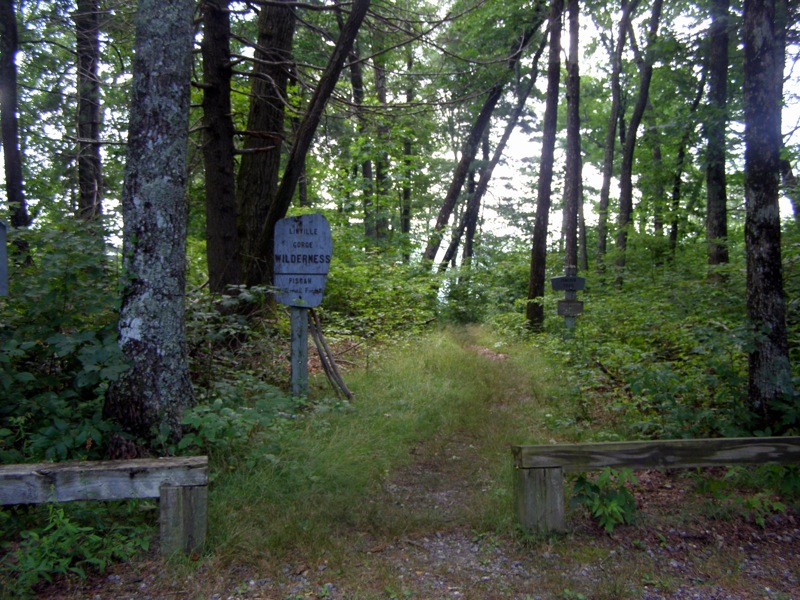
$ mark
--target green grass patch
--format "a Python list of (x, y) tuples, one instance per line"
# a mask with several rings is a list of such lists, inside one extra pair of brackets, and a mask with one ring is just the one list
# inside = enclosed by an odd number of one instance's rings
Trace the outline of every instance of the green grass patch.
[(319, 401), (294, 419), (285, 420), (273, 428), (261, 447), (249, 449), (249, 461), (218, 465), (211, 497), (212, 522), (209, 541), (220, 557), (238, 561), (267, 556), (284, 558), (301, 551), (306, 556), (341, 550), (343, 533), (355, 530), (371, 536), (403, 528), (396, 511), (389, 510), (378, 500), (388, 476), (418, 460), (432, 460), (449, 452), (467, 451), (470, 455), (461, 460), (453, 460), (465, 481), (481, 479), (482, 500), (479, 507), (465, 506), (463, 514), (474, 520), (473, 527), (489, 523), (511, 527), (509, 444), (543, 439), (541, 414), (546, 411), (544, 382), (556, 373), (531, 345), (508, 346), (478, 328), (436, 332), (381, 353), (369, 369), (347, 373), (347, 381), (355, 396), (353, 402)]

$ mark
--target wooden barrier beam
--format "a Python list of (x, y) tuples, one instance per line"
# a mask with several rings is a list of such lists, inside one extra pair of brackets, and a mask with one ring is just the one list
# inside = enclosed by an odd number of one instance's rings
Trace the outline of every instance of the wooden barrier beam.
[(524, 529), (540, 533), (565, 530), (563, 473), (596, 470), (608, 467), (638, 470), (653, 468), (691, 468), (716, 466), (778, 464), (800, 464), (800, 437), (782, 437), (778, 438), (739, 438), (651, 441), (545, 445), (512, 446), (515, 471), (514, 488), (517, 518)]
[(161, 554), (168, 555), (180, 549), (190, 553), (199, 550), (205, 542), (207, 519), (208, 457), (193, 457), (29, 464), (0, 465), (0, 505), (48, 503), (87, 500), (118, 500), (152, 498), (160, 498)]
[(800, 463), (800, 437), (736, 438), (621, 442), (545, 445), (512, 446), (515, 468), (541, 468), (558, 466), (569, 472), (595, 470), (607, 467), (626, 467), (634, 470), (665, 467), (680, 467), (685, 468), (721, 466), (736, 464), (791, 464)]

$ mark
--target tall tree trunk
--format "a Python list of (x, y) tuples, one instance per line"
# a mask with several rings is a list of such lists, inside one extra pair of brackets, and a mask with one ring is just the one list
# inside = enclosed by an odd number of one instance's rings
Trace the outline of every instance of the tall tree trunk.
[(622, 12), (618, 28), (618, 37), (612, 57), (612, 70), (610, 83), (612, 95), (608, 125), (604, 147), (604, 155), (600, 196), (598, 212), (597, 243), (598, 267), (602, 271), (607, 250), (608, 224), (608, 217), (611, 181), (613, 176), (614, 159), (618, 124), (621, 118), (621, 87), (620, 80), (622, 65), (622, 55), (632, 14), (638, 5), (639, 0), (622, 0)]
[(272, 266), (266, 264), (267, 257), (261, 253), (260, 236), (276, 194), (280, 177), (281, 149), (285, 133), (284, 129), (287, 84), (291, 76), (292, 50), (296, 16), (291, 0), (277, 0), (262, 7), (258, 21), (259, 32), (251, 83), (251, 97), (246, 136), (239, 171), (237, 193), (239, 244), (244, 281), (247, 285), (268, 284)]
[[(490, 88), (483, 105), (461, 149), (461, 156), (455, 170), (448, 190), (440, 208), (433, 231), (430, 236), (423, 255), (423, 261), (433, 261), (439, 249), (444, 230), (456, 205), (471, 164), (474, 159), (483, 135), (489, 125), (494, 110), (503, 93), (506, 83), (500, 82)], [(537, 13), (534, 23), (513, 46), (511, 57), (507, 61), (508, 71), (513, 71), (520, 59), (531, 38), (541, 25), (540, 18)]]
[[(411, 245), (410, 235), (411, 231), (412, 207), (412, 161), (413, 143), (410, 133), (407, 128), (403, 142), (403, 150), (404, 156), (402, 194), (401, 198), (400, 221), (402, 252), (402, 259), (404, 263), (409, 263), (411, 255), (410, 251)], [(406, 68), (409, 75), (406, 90), (406, 103), (410, 106), (415, 97), (415, 90), (414, 79), (411, 75), (414, 65), (413, 52), (407, 48)]]
[[(387, 241), (389, 234), (389, 164), (389, 156), (386, 148), (390, 135), (390, 128), (385, 121), (386, 115), (382, 115), (378, 117), (377, 138), (377, 155), (375, 163), (376, 217), (376, 235), (378, 242), (382, 244)], [(373, 43), (373, 67), (375, 83), (376, 98), (379, 106), (385, 111), (388, 107), (388, 97), (386, 59), (380, 34), (376, 33), (378, 41)]]
[(622, 271), (625, 265), (625, 257), (628, 235), (633, 209), (633, 161), (638, 129), (648, 102), (650, 82), (652, 77), (654, 54), (654, 47), (661, 15), (662, 0), (654, 0), (649, 25), (647, 48), (645, 52), (644, 61), (640, 68), (640, 79), (637, 100), (628, 125), (621, 159), (620, 178), (620, 201), (616, 242), (617, 253), (616, 264), (619, 270), (616, 283), (621, 283)]
[(551, 0), (549, 19), (549, 32), (548, 83), (542, 137), (542, 147), (539, 168), (536, 213), (532, 243), (526, 314), (528, 326), (534, 330), (541, 330), (544, 322), (544, 306), (542, 302), (545, 290), (546, 256), (548, 228), (554, 160), (554, 152), (557, 123), (561, 63), (560, 58), (563, 0)]
[(709, 116), (706, 122), (707, 149), (706, 154), (706, 181), (707, 195), (706, 218), (707, 259), (710, 266), (728, 263), (727, 226), (727, 195), (725, 167), (726, 158), (725, 133), (727, 122), (728, 40), (729, 0), (713, 0), (711, 4), (711, 16), (709, 60), (708, 64), (709, 78)]
[(465, 267), (470, 268), (474, 254), (474, 242), (477, 231), (478, 220), (479, 221), (482, 191), (480, 197), (478, 188), (487, 175), (487, 171), (491, 168), (490, 161), (490, 151), (488, 135), (484, 135), (482, 143), (483, 156), (482, 160), (483, 164), (479, 171), (481, 179), (477, 182), (471, 181), (471, 191), (470, 196), (464, 216), (464, 240), (462, 256), (462, 263)]
[(270, 205), (266, 220), (260, 234), (259, 255), (264, 258), (267, 281), (272, 281), (274, 252), (274, 229), (277, 222), (285, 216), (290, 205), (305, 161), (305, 157), (311, 146), (325, 107), (337, 83), (346, 59), (349, 55), (360, 27), (365, 17), (371, 0), (353, 0), (350, 13), (317, 86), (310, 100), (308, 109), (298, 130), (288, 156), (283, 175), (274, 200)]
[(13, 227), (27, 227), (31, 221), (28, 211), (23, 189), (22, 158), (19, 143), (17, 70), (15, 61), (18, 45), (16, 18), (13, 0), (0, 1), (0, 136), (2, 140), (5, 175), (5, 186), (10, 222)]
[(748, 315), (754, 329), (754, 346), (749, 355), (749, 405), (757, 420), (756, 429), (770, 427), (774, 431), (780, 430), (778, 403), (792, 399), (792, 382), (788, 351), (780, 246), (781, 235), (779, 205), (780, 150), (782, 143), (781, 130), (782, 74), (776, 46), (780, 33), (775, 31), (775, 14), (776, 0), (744, 0), (744, 50), (745, 166), (745, 193), (746, 209), (745, 238), (747, 258), (747, 299)]
[(73, 16), (76, 28), (77, 70), (77, 153), (79, 192), (78, 215), (84, 219), (91, 220), (100, 216), (102, 212), (102, 167), (99, 142), (101, 123), (100, 94), (100, 82), (98, 74), (99, 52), (99, 30), (100, 24), (98, 0), (78, 0), (77, 9)]
[(578, 266), (578, 216), (581, 199), (582, 164), (581, 157), (580, 114), (580, 73), (578, 61), (579, 51), (579, 0), (568, 0), (570, 42), (566, 70), (567, 130), (567, 146), (564, 203), (565, 270), (576, 271)]
[[(367, 244), (376, 241), (377, 237), (375, 209), (375, 187), (373, 165), (370, 156), (361, 157), (361, 177), (360, 184), (362, 199), (364, 233)], [(353, 100), (356, 115), (358, 136), (367, 136), (367, 122), (364, 108), (365, 92), (363, 70), (358, 40), (356, 40), (351, 49), (349, 59), (349, 69)], [(344, 22), (341, 13), (337, 11), (340, 31), (344, 28)], [(358, 169), (354, 167), (354, 174), (358, 177)]]
[(234, 131), (231, 107), (231, 74), (229, 0), (205, 0), (202, 11), (204, 27), (201, 48), (203, 59), (203, 120), (204, 132), (203, 155), (205, 171), (206, 247), (210, 290), (214, 293), (222, 293), (230, 286), (241, 282), (239, 246), (237, 226)]
[(192, 54), (194, 0), (140, 0), (138, 4), (127, 161), (122, 199), (123, 221), (123, 293), (119, 321), (119, 343), (131, 366), (107, 392), (104, 416), (114, 419), (131, 435), (149, 440), (166, 430), (174, 436), (180, 436), (182, 412), (194, 402), (186, 355), (184, 322), (187, 152)]

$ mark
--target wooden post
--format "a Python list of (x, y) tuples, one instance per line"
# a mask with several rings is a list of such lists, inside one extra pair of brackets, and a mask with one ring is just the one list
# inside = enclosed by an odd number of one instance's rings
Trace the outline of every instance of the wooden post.
[(525, 530), (543, 534), (554, 532), (561, 532), (565, 530), (565, 510), (563, 469), (559, 467), (550, 467), (546, 468), (515, 468), (515, 487), (514, 491), (517, 514), (520, 523)]
[(175, 486), (166, 484), (161, 486), (160, 493), (160, 551), (163, 556), (169, 556), (180, 551), (190, 554), (202, 550), (205, 543), (207, 526), (207, 486)]
[(308, 391), (308, 308), (290, 306), (291, 318), (291, 383), (292, 395), (300, 397), (307, 397)]

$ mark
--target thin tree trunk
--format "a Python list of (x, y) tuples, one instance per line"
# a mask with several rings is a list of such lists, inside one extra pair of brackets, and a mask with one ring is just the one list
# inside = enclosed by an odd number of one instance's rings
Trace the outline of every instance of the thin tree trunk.
[(661, 15), (662, 0), (654, 0), (649, 24), (648, 41), (643, 63), (640, 69), (639, 89), (636, 103), (627, 128), (621, 160), (620, 179), (620, 201), (616, 242), (617, 253), (616, 264), (618, 269), (617, 284), (622, 284), (622, 271), (625, 267), (627, 240), (633, 209), (633, 161), (638, 129), (648, 102), (650, 82), (652, 77), (654, 54), (654, 47)]
[[(365, 156), (361, 161), (361, 180), (360, 185), (362, 196), (363, 220), (365, 238), (368, 244), (377, 240), (377, 234), (375, 208), (375, 187), (373, 165), (370, 156)], [(367, 136), (367, 126), (364, 108), (365, 93), (363, 71), (358, 40), (356, 40), (350, 52), (349, 61), (350, 78), (357, 123), (357, 132), (359, 136)], [(340, 31), (345, 26), (341, 13), (337, 11)], [(358, 169), (354, 168), (354, 173), (358, 176)]]
[(618, 38), (612, 58), (611, 89), (612, 95), (608, 127), (604, 147), (604, 155), (600, 196), (598, 212), (598, 240), (597, 244), (598, 268), (603, 269), (607, 252), (608, 218), (611, 182), (613, 175), (614, 160), (618, 123), (621, 117), (621, 88), (620, 79), (622, 64), (622, 55), (624, 48), (631, 17), (640, 0), (622, 0), (622, 12), (618, 28)]
[(99, 51), (99, 0), (78, 0), (74, 19), (76, 28), (77, 70), (77, 155), (79, 190), (78, 215), (84, 219), (91, 220), (98, 218), (102, 212), (102, 172), (99, 142), (101, 122), (100, 97), (100, 81), (98, 75)]
[[(382, 244), (387, 241), (389, 234), (389, 202), (388, 198), (389, 190), (389, 157), (386, 148), (390, 135), (390, 127), (379, 116), (377, 130), (377, 155), (375, 163), (376, 218), (375, 220), (377, 241)], [(376, 97), (379, 106), (385, 110), (388, 106), (387, 71), (379, 32), (375, 34), (380, 40), (373, 43), (373, 60)]]
[(19, 143), (17, 70), (15, 61), (18, 45), (16, 18), (13, 0), (5, 0), (0, 3), (0, 135), (3, 149), (5, 176), (5, 187), (8, 204), (9, 217), (11, 225), (16, 228), (29, 226), (31, 222), (23, 189), (22, 158)]
[[(403, 140), (404, 157), (402, 194), (400, 216), (400, 221), (402, 252), (402, 259), (405, 264), (410, 261), (412, 205), (412, 162), (413, 142), (408, 129)], [(406, 59), (406, 68), (409, 75), (406, 90), (406, 103), (410, 106), (415, 97), (415, 90), (414, 79), (411, 75), (414, 64), (413, 53), (409, 48)]]
[(565, 269), (577, 271), (578, 263), (578, 219), (582, 174), (580, 123), (580, 74), (578, 61), (579, 43), (579, 0), (568, 0), (570, 42), (566, 70), (567, 130), (567, 143), (564, 209)]
[[(504, 91), (505, 83), (501, 82), (493, 86), (489, 91), (482, 107), (467, 137), (461, 150), (461, 156), (453, 175), (449, 188), (441, 206), (432, 232), (423, 255), (423, 261), (433, 261), (439, 249), (444, 230), (456, 205), (465, 180), (480, 143), (482, 137), (491, 120), (494, 110)], [(537, 14), (536, 21), (513, 46), (513, 53), (507, 63), (509, 71), (513, 71), (533, 35), (539, 29), (541, 22)]]
[(122, 199), (123, 221), (123, 267), (124, 288), (119, 320), (119, 343), (131, 366), (108, 390), (104, 412), (106, 417), (116, 420), (128, 434), (148, 440), (167, 433), (179, 438), (183, 411), (194, 401), (186, 354), (184, 322), (187, 152), (192, 54), (194, 0), (139, 0), (136, 22), (136, 40), (133, 67), (133, 89), (128, 140), (128, 155)]
[(728, 26), (729, 0), (713, 0), (711, 4), (711, 16), (709, 61), (708, 65), (709, 77), (709, 117), (706, 123), (707, 148), (706, 153), (706, 181), (707, 195), (706, 218), (707, 261), (710, 266), (728, 263), (727, 226), (727, 194), (725, 164), (726, 160), (725, 133), (727, 122), (728, 46)]
[[(528, 83), (519, 94), (516, 105), (508, 119), (502, 136), (488, 164), (486, 169), (482, 170), (480, 178), (474, 192), (470, 197), (466, 212), (473, 214), (478, 214), (482, 199), (486, 192), (494, 170), (501, 159), (510, 138), (524, 110), (527, 101), (538, 77), (538, 66), (541, 55), (546, 45), (547, 38), (545, 37), (539, 47), (532, 61), (533, 69)], [(444, 272), (453, 256), (461, 237), (464, 233), (467, 223), (462, 218), (454, 234), (453, 240), (456, 246), (452, 250), (449, 248), (439, 266), (439, 271)]]
[(554, 160), (554, 152), (557, 123), (557, 114), (559, 95), (561, 63), (560, 59), (563, 0), (551, 0), (549, 19), (549, 34), (548, 83), (542, 137), (542, 147), (539, 168), (536, 213), (531, 251), (530, 270), (526, 311), (527, 325), (534, 330), (541, 330), (544, 322), (544, 306), (542, 302), (545, 290), (546, 256), (548, 228)]
[(683, 132), (677, 152), (676, 162), (672, 178), (673, 182), (670, 199), (671, 209), (669, 241), (669, 250), (670, 258), (674, 258), (677, 247), (681, 212), (680, 208), (682, 192), (682, 178), (684, 169), (686, 150), (695, 127), (694, 117), (701, 102), (705, 86), (705, 70), (699, 82), (695, 97), (690, 108), (690, 118)]
[(206, 249), (209, 278), (209, 289), (214, 293), (222, 293), (231, 285), (237, 284), (241, 281), (236, 199), (234, 129), (231, 106), (231, 76), (229, 0), (205, 0), (202, 11), (204, 26), (201, 48), (203, 59), (203, 117), (204, 133), (203, 156), (205, 169), (206, 215)]
[(768, 428), (777, 433), (781, 429), (779, 403), (792, 400), (792, 383), (788, 349), (780, 242), (781, 236), (779, 205), (780, 150), (782, 145), (781, 128), (782, 74), (776, 46), (780, 33), (775, 31), (775, 0), (744, 0), (744, 49), (745, 167), (745, 191), (746, 209), (745, 238), (747, 258), (747, 297), (748, 315), (753, 327), (754, 345), (749, 354), (749, 405), (756, 418), (755, 428), (761, 430)]

